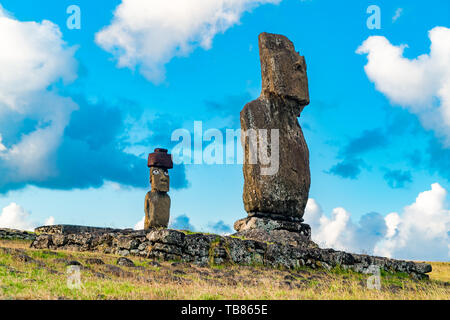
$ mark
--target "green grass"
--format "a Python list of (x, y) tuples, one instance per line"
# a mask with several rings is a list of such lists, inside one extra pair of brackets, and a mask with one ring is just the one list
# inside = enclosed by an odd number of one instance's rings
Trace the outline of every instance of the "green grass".
[(199, 297), (199, 300), (219, 300), (223, 299), (223, 296), (219, 294), (204, 294)]
[[(210, 267), (201, 267), (183, 264), (178, 266), (172, 266), (170, 262), (159, 261), (161, 267), (150, 266), (145, 258), (129, 257), (139, 268), (120, 267), (125, 273), (119, 276), (110, 272), (102, 265), (87, 265), (86, 258), (100, 258), (107, 264), (116, 265), (118, 256), (87, 252), (72, 252), (29, 249), (29, 243), (16, 241), (0, 241), (0, 247), (17, 248), (39, 263), (24, 262), (17, 257), (15, 252), (7, 253), (0, 249), (0, 299), (168, 299), (218, 300), (225, 299), (378, 299), (450, 299), (450, 263), (432, 263), (433, 271), (430, 275), (430, 280), (418, 281), (412, 279), (406, 274), (381, 272), (381, 290), (369, 290), (366, 285), (369, 275), (361, 274), (338, 267), (329, 270), (300, 267), (293, 270), (267, 268), (261, 265), (239, 266), (230, 264)], [(67, 285), (66, 266), (60, 258), (79, 261), (84, 266), (81, 270), (82, 287), (78, 289), (70, 289)], [(104, 274), (104, 278), (99, 278), (98, 273)]]
[(32, 258), (45, 260), (59, 258), (66, 258), (67, 255), (65, 253), (57, 252), (50, 252), (45, 250), (41, 250), (39, 251), (32, 251), (31, 250), (30, 255)]
[(196, 232), (188, 230), (176, 230), (179, 231), (185, 234), (186, 235), (193, 235), (197, 234), (204, 235), (213, 235), (212, 233), (202, 232)]

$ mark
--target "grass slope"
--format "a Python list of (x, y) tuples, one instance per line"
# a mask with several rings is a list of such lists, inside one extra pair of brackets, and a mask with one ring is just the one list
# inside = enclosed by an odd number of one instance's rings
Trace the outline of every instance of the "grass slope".
[[(141, 258), (129, 257), (135, 263), (134, 267), (117, 266), (118, 256), (87, 252), (68, 252), (30, 249), (27, 241), (0, 240), (0, 299), (200, 299), (204, 300), (219, 299), (397, 299), (450, 299), (450, 263), (432, 263), (433, 271), (430, 275), (430, 280), (420, 281), (413, 280), (405, 274), (388, 274), (382, 273), (381, 290), (371, 290), (367, 288), (367, 278), (371, 275), (364, 275), (338, 269), (327, 271), (304, 268), (293, 270), (279, 270), (256, 266), (228, 266), (205, 268), (174, 262), (156, 262)], [(67, 284), (67, 265), (75, 262), (80, 262), (82, 287), (78, 289), (70, 289)], [(96, 264), (94, 259), (101, 259), (104, 264)]]

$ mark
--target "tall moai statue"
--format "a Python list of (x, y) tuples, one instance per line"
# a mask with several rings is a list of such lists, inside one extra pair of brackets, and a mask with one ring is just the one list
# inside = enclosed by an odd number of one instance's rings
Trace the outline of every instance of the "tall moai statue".
[[(244, 181), (243, 202), (249, 217), (240, 220), (235, 223), (235, 228), (238, 232), (252, 229), (279, 230), (283, 229), (297, 232), (310, 233), (309, 226), (302, 224), (304, 212), (308, 198), (310, 185), (309, 152), (298, 119), (305, 106), (309, 104), (309, 93), (305, 59), (296, 52), (293, 43), (285, 36), (276, 34), (262, 33), (259, 37), (259, 44), (262, 79), (262, 91), (260, 97), (246, 105), (241, 112), (240, 116), (244, 154), (244, 163), (243, 167)], [(278, 152), (278, 170), (270, 174), (263, 174), (264, 165), (259, 161), (253, 164), (249, 161), (255, 152), (260, 156), (262, 150), (255, 150), (250, 142), (251, 136), (247, 133), (252, 130), (257, 133), (262, 129), (266, 129), (268, 136), (273, 129), (278, 130), (278, 141), (271, 141), (272, 144), (278, 142), (277, 148), (270, 147), (270, 152)], [(257, 148), (261, 148), (263, 144), (259, 133)]]
[(145, 201), (145, 216), (144, 229), (147, 230), (151, 228), (160, 227), (168, 228), (168, 222), (169, 224), (171, 199), (167, 193), (169, 191), (170, 181), (168, 170), (173, 168), (173, 162), (171, 156), (166, 149), (157, 148), (148, 157), (148, 166), (150, 169), (150, 177), (151, 191), (146, 194)]

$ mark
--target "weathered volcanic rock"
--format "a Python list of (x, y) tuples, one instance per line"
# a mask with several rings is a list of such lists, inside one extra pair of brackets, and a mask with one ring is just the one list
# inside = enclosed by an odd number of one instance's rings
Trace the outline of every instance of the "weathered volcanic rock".
[(20, 230), (4, 228), (0, 228), (0, 239), (11, 240), (35, 240), (37, 234), (29, 232)]
[(110, 228), (98, 227), (85, 226), (73, 225), (51, 225), (47, 226), (43, 226), (35, 228), (35, 233), (56, 234), (73, 234), (85, 232), (107, 232), (122, 231), (124, 230)]
[[(310, 185), (309, 152), (298, 119), (302, 110), (309, 102), (308, 84), (305, 59), (296, 52), (293, 43), (284, 36), (265, 33), (259, 35), (259, 42), (262, 76), (262, 92), (259, 98), (247, 104), (241, 112), (241, 128), (244, 133), (251, 129), (257, 130), (266, 129), (268, 137), (275, 138), (271, 134), (271, 129), (279, 129), (279, 163), (278, 170), (273, 174), (264, 174), (263, 170), (268, 167), (259, 161), (255, 165), (249, 162), (252, 149), (249, 143), (250, 139), (243, 136), (243, 143), (245, 154), (245, 159), (243, 169), (245, 183), (243, 195), (245, 210), (249, 213), (259, 213), (279, 215), (286, 217), (294, 217), (301, 221), (307, 201)], [(261, 146), (261, 137), (257, 144)], [(270, 152), (276, 152), (275, 148)]]
[[(208, 234), (186, 234), (179, 231), (167, 229), (152, 229), (147, 231), (99, 232), (88, 232), (77, 234), (62, 235), (68, 239), (63, 242), (59, 241), (60, 234), (40, 234), (30, 247), (37, 249), (66, 250), (100, 252), (125, 256), (135, 256), (150, 259), (150, 264), (153, 259), (161, 259), (167, 261), (176, 261), (204, 266), (211, 265), (226, 264), (249, 265), (255, 264), (273, 267), (296, 268), (300, 266), (309, 266), (313, 268), (326, 268), (339, 267), (353, 270), (357, 272), (364, 272), (373, 264), (388, 272), (406, 272), (417, 278), (427, 278), (426, 274), (432, 270), (429, 264), (411, 262), (364, 255), (353, 254), (329, 249), (321, 249), (308, 242), (282, 244), (278, 241), (257, 241), (247, 238), (243, 239), (234, 237), (223, 236)], [(262, 237), (269, 237), (276, 234), (282, 238), (288, 234), (301, 236), (301, 233), (296, 233), (274, 228), (268, 232), (261, 229), (251, 229), (242, 232), (250, 234), (257, 232), (264, 233)], [(118, 266), (104, 264), (105, 272), (121, 275), (128, 274)], [(124, 259), (120, 259), (122, 265), (131, 264)]]
[(311, 236), (311, 229), (309, 225), (297, 222), (269, 219), (256, 216), (251, 216), (246, 218), (236, 221), (234, 225), (235, 230), (240, 231), (244, 231), (254, 229), (259, 229), (268, 232), (276, 230), (285, 230), (289, 232), (295, 232), (304, 235), (308, 240)]
[(239, 231), (232, 236), (259, 241), (277, 243), (305, 248), (319, 248), (311, 239), (311, 229), (309, 225), (295, 221), (276, 220), (253, 215), (235, 222), (234, 229)]

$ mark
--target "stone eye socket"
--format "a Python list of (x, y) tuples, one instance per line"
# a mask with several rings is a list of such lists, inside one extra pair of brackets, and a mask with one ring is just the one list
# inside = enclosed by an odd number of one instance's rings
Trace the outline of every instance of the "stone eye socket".
[(160, 174), (159, 170), (154, 169), (153, 171), (152, 171), (154, 175), (159, 175)]
[(164, 171), (164, 175), (167, 176), (169, 175), (168, 172)]
[(297, 71), (303, 72), (303, 68), (301, 64), (300, 63), (296, 63), (295, 65), (294, 63), (294, 70), (299, 70)]

